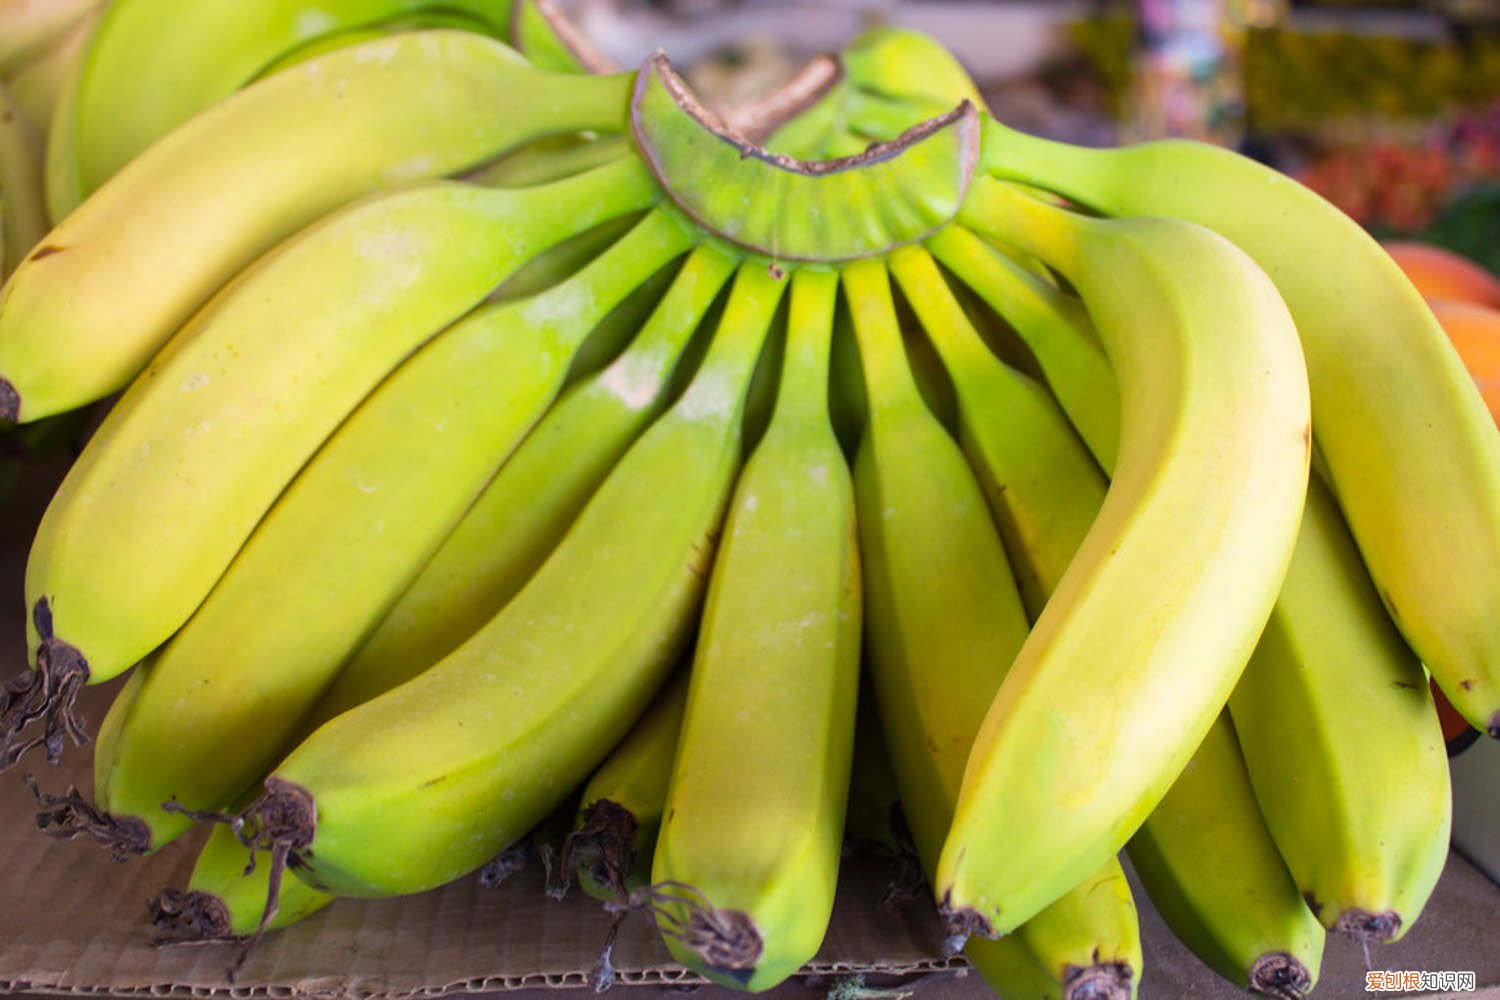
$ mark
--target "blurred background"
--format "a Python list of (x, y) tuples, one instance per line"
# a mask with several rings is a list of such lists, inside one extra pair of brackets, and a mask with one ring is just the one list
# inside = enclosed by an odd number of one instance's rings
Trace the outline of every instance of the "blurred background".
[(925, 30), (955, 51), (980, 83), (995, 115), (1015, 128), (1094, 146), (1171, 135), (1207, 139), (1239, 149), (1303, 180), (1383, 238), (1408, 237), (1444, 245), (1500, 271), (1500, 0), (801, 0), (563, 0), (560, 5), (597, 47), (621, 65), (634, 65), (658, 44), (671, 53), (698, 91), (713, 101), (734, 101), (771, 88), (815, 52), (837, 48), (872, 22)]

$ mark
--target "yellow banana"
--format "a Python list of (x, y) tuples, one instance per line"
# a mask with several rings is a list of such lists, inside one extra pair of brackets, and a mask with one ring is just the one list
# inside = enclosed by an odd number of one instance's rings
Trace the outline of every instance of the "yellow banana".
[[(1292, 549), (1307, 480), (1309, 441), (1307, 386), (1293, 324), (1273, 285), (1245, 254), (1205, 229), (1173, 220), (1101, 220), (1075, 215), (992, 180), (977, 179), (959, 220), (1045, 261), (1080, 290), (1110, 354), (1122, 391), (1121, 455), (1102, 509), (1007, 675), (975, 741), (934, 883), (954, 932), (1008, 933), (1115, 854), (1163, 796), (1224, 704), (1264, 624)], [(1030, 818), (1023, 829), (1008, 820), (1019, 814)]]
[(786, 351), (772, 421), (741, 474), (714, 565), (692, 669), (685, 713), (652, 868), (657, 921), (673, 957), (717, 982), (758, 993), (782, 981), (818, 952), (832, 911), (846, 807), (859, 667), (860, 591), (853, 495), (847, 468), (829, 422), (827, 406), (828, 356), (838, 282), (836, 271), (806, 267), (793, 271)]
[[(592, 225), (648, 206), (657, 195), (638, 162), (624, 162), (547, 186), (509, 193), (452, 183), (426, 184), (366, 200), (312, 227), (259, 262), (199, 313), (114, 407), (49, 504), (31, 549), (27, 572), (30, 642), (39, 667), (14, 683), (0, 717), (9, 721), (11, 735), (42, 719), (50, 754), (60, 750), (70, 689), (117, 675), (168, 637), (196, 608), (287, 482), (360, 399), (413, 348), (475, 305), (528, 257)], [(567, 213), (549, 210), (558, 202), (577, 206)]]
[[(503, 44), (471, 33), (425, 30), (339, 50), (248, 87), (161, 139), (50, 231), (0, 295), (0, 415), (25, 421), (81, 405), (121, 388), (212, 293), (264, 251), (306, 224), (372, 190), (462, 171), (536, 137), (590, 128), (623, 129), (630, 77), (551, 76), (537, 72)], [(58, 181), (49, 162), (49, 199)], [(526, 97), (535, 91), (550, 95), (544, 103)], [(60, 115), (73, 98), (63, 96)]]
[(151, 832), (145, 850), (157, 849), (190, 827), (189, 817), (159, 808), (170, 797), (191, 812), (224, 809), (273, 766), (339, 668), (445, 538), (487, 481), (556, 395), (574, 350), (617, 301), (690, 246), (691, 232), (670, 213), (654, 213), (574, 277), (533, 298), (481, 308), (435, 338), (387, 378), (344, 422), (280, 496), (194, 615), (144, 666), (145, 681), (130, 702), (116, 739), (97, 748), (95, 805), (122, 820), (131, 816)]
[(1252, 790), (1229, 715), (1222, 712), (1173, 786), (1129, 842), (1130, 859), (1154, 905), (1176, 936), (1197, 956), (1229, 982), (1268, 996), (1295, 1000), (1310, 993), (1317, 981), (1324, 944), (1324, 931), (1304, 902), (1273, 841)]
[(667, 383), (681, 353), (733, 269), (732, 259), (705, 247), (693, 253), (633, 346), (600, 373), (569, 389), (505, 465), (339, 675), (315, 714), (323, 720), (415, 675), (457, 648), (516, 594), (555, 547), (596, 488), (642, 430), (665, 405)]
[(641, 713), (688, 639), (703, 592), (703, 578), (736, 469), (744, 390), (782, 291), (761, 258), (741, 267), (713, 347), (684, 395), (626, 454), (548, 561), (505, 608), (455, 652), (406, 684), (329, 721), (292, 752), (265, 782), (266, 792), (246, 818), (257, 840), (293, 862), (294, 873), (316, 886), (346, 896), (379, 896), (422, 891), (472, 871), (538, 823), (587, 776)]
[[(1459, 358), (1421, 297), (1396, 264), (1362, 228), (1317, 194), (1262, 164), (1210, 144), (1166, 140), (1109, 150), (1088, 150), (1042, 140), (987, 122), (987, 171), (1043, 188), (1112, 215), (1171, 216), (1199, 223), (1235, 242), (1271, 275), (1296, 322), (1306, 357), (1318, 453), (1382, 601), (1400, 630), (1456, 708), (1477, 728), (1500, 739), (1500, 619), (1492, 611), (1500, 602), (1500, 434)], [(1307, 267), (1311, 255), (1324, 266)]]

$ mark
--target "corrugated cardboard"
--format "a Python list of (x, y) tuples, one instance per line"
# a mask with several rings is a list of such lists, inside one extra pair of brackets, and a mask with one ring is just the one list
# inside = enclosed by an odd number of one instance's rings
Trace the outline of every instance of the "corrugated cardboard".
[[(15, 774), (0, 775), (0, 993), (175, 997), (367, 998), (378, 999), (585, 986), (610, 922), (597, 903), (577, 892), (559, 903), (546, 899), (536, 864), (494, 890), (483, 889), (471, 878), (419, 896), (381, 901), (341, 901), (288, 931), (268, 935), (231, 983), (226, 971), (237, 950), (224, 944), (154, 948), (147, 943), (146, 902), (163, 887), (185, 885), (198, 837), (170, 846), (159, 855), (116, 865), (93, 843), (53, 841), (35, 829), (30, 796)], [(835, 916), (823, 949), (806, 971), (825, 980), (789, 984), (773, 997), (819, 997), (829, 978), (856, 972), (925, 977), (913, 986), (917, 1000), (967, 1000), (990, 995), (976, 977), (959, 978), (962, 963), (940, 958), (937, 920), (928, 903), (893, 912), (878, 905), (888, 873), (876, 862), (854, 859), (845, 864)], [(1455, 854), (1426, 913), (1403, 941), (1371, 955), (1373, 969), (1474, 971), (1479, 986), (1500, 987), (1500, 890)], [(20, 669), (23, 553), (57, 470), (11, 504), (0, 522), (0, 679)], [(1140, 896), (1147, 968), (1140, 995), (1151, 1000), (1243, 997), (1243, 992), (1213, 976), (1176, 942)], [(623, 928), (612, 958), (623, 984), (691, 984), (698, 978), (671, 962), (647, 920), (633, 916)], [(1364, 998), (1365, 955), (1352, 941), (1330, 941), (1316, 998)], [(45, 791), (89, 785), (90, 753), (72, 749), (58, 769), (30, 759), (19, 770), (34, 770)], [(96, 726), (117, 684), (87, 690), (82, 712)], [(692, 994), (699, 1000), (720, 1000), (736, 994), (708, 986)]]

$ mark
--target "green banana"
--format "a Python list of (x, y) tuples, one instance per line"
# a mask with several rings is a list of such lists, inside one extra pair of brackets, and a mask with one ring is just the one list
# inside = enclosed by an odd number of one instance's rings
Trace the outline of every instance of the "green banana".
[[(1000, 182), (978, 178), (958, 221), (1043, 260), (1079, 289), (1105, 343), (1122, 388), (1121, 454), (1111, 487), (1097, 518), (1008, 673), (975, 741), (934, 884), (954, 933), (1007, 934), (1115, 854), (1163, 796), (1224, 704), (1268, 615), (1292, 549), (1306, 486), (1310, 445), (1308, 397), (1295, 328), (1271, 281), (1233, 244), (1199, 227), (1174, 220), (1098, 220), (1046, 204)], [(1019, 814), (1030, 818), (1023, 830), (1006, 821)]]
[[(1452, 808), (1446, 747), (1425, 671), (1388, 618), (1331, 492), (1316, 475), (1310, 483), (1300, 534), (1278, 605), (1228, 705), (1267, 824), (1294, 879), (1323, 926), (1370, 942), (1399, 939), (1415, 920), (1431, 894), (1447, 860)], [(1350, 705), (1357, 705), (1357, 728), (1350, 732)]]
[(648, 881), (649, 866), (662, 817), (687, 698), (689, 672), (684, 664), (658, 694), (648, 708), (595, 771), (584, 788), (574, 826), (564, 842), (561, 861), (565, 880), (575, 871), (582, 889), (600, 900), (623, 900)]
[(1129, 842), (1129, 852), (1134, 867), (1154, 905), (1175, 935), (1201, 960), (1228, 981), (1268, 996), (1295, 1000), (1310, 993), (1317, 981), (1324, 944), (1324, 930), (1305, 903), (1275, 846), (1255, 798), (1229, 715), (1222, 712), (1173, 786)]
[[(465, 313), (529, 257), (590, 226), (644, 208), (658, 197), (638, 163), (629, 160), (554, 184), (511, 193), (446, 182), (423, 185), (375, 197), (334, 215), (286, 243), (238, 278), (189, 324), (113, 408), (52, 499), (32, 544), (27, 573), (31, 647), (39, 667), (13, 682), (0, 714), (10, 725), (12, 757), (45, 740), (50, 755), (60, 751), (75, 686), (116, 676), (164, 640), (194, 611), (296, 470), (386, 373), (437, 330)], [(14, 744), (14, 735), (40, 719), (47, 731), (29, 742)], [(559, 201), (578, 207), (563, 214), (546, 209)]]
[[(316, 36), (280, 53), (254, 76), (241, 85), (246, 85), (337, 50), (409, 31), (431, 29), (449, 29), (493, 36), (502, 41), (509, 41), (503, 34), (497, 34), (494, 26), (476, 16), (473, 12), (439, 7), (428, 9), (420, 9), (386, 20), (370, 23), (363, 22), (351, 27)], [(204, 109), (216, 102), (210, 101)]]
[(508, 603), (544, 561), (618, 459), (665, 404), (667, 382), (682, 351), (732, 271), (733, 261), (718, 251), (702, 248), (692, 254), (632, 347), (597, 375), (569, 389), (500, 471), (339, 675), (314, 715), (324, 720), (422, 671), (451, 652)]
[(80, 195), (87, 196), (160, 138), (242, 88), (287, 53), (323, 38), (434, 10), (465, 14), (503, 40), (508, 31), (509, 3), (504, 0), (266, 0), (255, 3), (197, 3), (185, 6), (176, 0), (118, 0), (108, 6), (87, 53), (71, 128), (76, 134), (74, 171)]
[[(1035, 138), (987, 121), (986, 171), (1052, 191), (1111, 215), (1172, 216), (1199, 223), (1235, 242), (1270, 274), (1296, 321), (1306, 359), (1318, 449), (1335, 495), (1389, 614), (1454, 706), (1477, 728), (1500, 739), (1500, 619), (1492, 613), (1500, 599), (1500, 436), (1474, 384), (1420, 295), (1381, 247), (1353, 221), (1311, 190), (1248, 158), (1204, 143), (1165, 141), (1108, 150), (1086, 150)], [(1313, 254), (1323, 266), (1306, 266)]]
[[(871, 403), (868, 427), (854, 467), (866, 581), (869, 662), (908, 826), (925, 869), (932, 876), (950, 824), (971, 746), (1012, 660), (1028, 634), (1026, 609), (980, 486), (961, 449), (935, 420), (918, 394), (897, 333), (888, 282), (859, 265), (845, 270)], [(1002, 994), (1019, 984), (1005, 972), (1012, 963), (1040, 971), (1058, 996), (1132, 997), (1143, 959), (1135, 910), (1119, 862), (1113, 860), (1022, 926), (1014, 937), (994, 943), (971, 941), (970, 959)], [(970, 355), (964, 369), (949, 359), (973, 348), (977, 333), (963, 330), (961, 314), (933, 312), (946, 289), (930, 285), (942, 280), (921, 250), (906, 247), (891, 254), (891, 267), (955, 377), (963, 423), (1000, 417), (1008, 401), (1036, 407), (1035, 396)], [(1002, 392), (996, 410), (974, 410), (992, 389)], [(1072, 553), (1057, 553), (1064, 565)], [(948, 292), (949, 310), (958, 309)]]
[(619, 300), (690, 246), (692, 235), (671, 213), (654, 213), (574, 277), (535, 297), (481, 308), (439, 335), (395, 371), (350, 415), (280, 496), (191, 619), (143, 666), (147, 679), (131, 701), (117, 739), (98, 746), (95, 803), (121, 823), (149, 830), (143, 849), (156, 850), (191, 826), (189, 816), (159, 808), (170, 797), (190, 812), (224, 809), (274, 764), (346, 659), (430, 557), (500, 465), (555, 397), (574, 350)]
[(326, 723), (288, 755), (265, 782), (266, 792), (246, 817), (257, 840), (291, 862), (298, 878), (344, 896), (379, 896), (423, 891), (471, 871), (530, 829), (588, 775), (639, 715), (686, 644), (703, 592), (703, 579), (738, 461), (743, 394), (782, 291), (762, 259), (741, 266), (713, 347), (685, 394), (627, 453), (543, 567), (501, 612), (448, 657), (407, 683)]
[(3, 232), (0, 236), (0, 282), (4, 280), (43, 237), (48, 229), (43, 188), (43, 145), (40, 137), (6, 85), (0, 82), (0, 215), (4, 220)]
[(786, 352), (772, 420), (740, 477), (714, 565), (693, 663), (684, 719), (652, 867), (657, 923), (674, 958), (722, 985), (759, 992), (784, 980), (818, 952), (832, 911), (847, 800), (859, 668), (860, 588), (852, 487), (827, 411), (828, 356), (839, 276), (831, 269), (805, 267), (792, 271)]
[[(555, 76), (539, 73), (501, 43), (467, 32), (424, 30), (339, 50), (252, 85), (162, 138), (52, 229), (0, 294), (0, 416), (26, 421), (84, 404), (121, 388), (214, 291), (289, 234), (369, 191), (465, 170), (538, 137), (590, 128), (619, 131), (623, 126), (631, 77)], [(57, 184), (49, 161), (49, 199)], [(547, 92), (545, 103), (523, 96)]]

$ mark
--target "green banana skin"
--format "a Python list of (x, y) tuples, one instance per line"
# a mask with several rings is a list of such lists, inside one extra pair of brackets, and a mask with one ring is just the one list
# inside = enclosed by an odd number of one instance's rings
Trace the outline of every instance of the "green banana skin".
[(738, 463), (743, 393), (782, 291), (762, 259), (741, 267), (713, 348), (683, 397), (627, 453), (543, 567), (504, 609), (461, 647), (413, 680), (325, 724), (277, 766), (252, 817), (268, 842), (290, 857), (295, 874), (317, 887), (346, 896), (382, 896), (422, 891), (472, 871), (531, 828), (586, 777), (644, 709), (688, 640), (702, 596), (707, 565)]
[[(1228, 697), (1271, 609), (1293, 547), (1306, 485), (1310, 441), (1307, 390), (1294, 327), (1273, 285), (1234, 245), (1201, 228), (1173, 220), (1098, 220), (1072, 214), (987, 178), (979, 178), (960, 221), (1043, 260), (1082, 291), (1120, 379), (1122, 404), (1121, 457), (1098, 517), (1015, 661), (976, 739), (934, 886), (956, 932), (1007, 933), (1121, 849), (1170, 786)], [(1001, 817), (1030, 816), (1027, 831), (1016, 830)], [(1170, 711), (1177, 726), (1159, 726), (1162, 711)]]
[[(1447, 859), (1452, 807), (1447, 754), (1426, 674), (1389, 619), (1330, 490), (1315, 476), (1311, 482), (1296, 550), (1275, 612), (1228, 705), (1267, 824), (1297, 884), (1324, 927), (1369, 942), (1398, 940), (1415, 921), (1435, 887)], [(1348, 732), (1348, 705), (1358, 704), (1358, 729)], [(1393, 794), (1402, 808), (1391, 808)]]
[(86, 57), (76, 109), (76, 165), (79, 194), (87, 196), (160, 138), (242, 88), (287, 53), (324, 37), (434, 10), (466, 14), (502, 40), (508, 32), (509, 4), (503, 0), (334, 0), (272, 0), (250, 4), (198, 3), (185, 6), (175, 0), (122, 0), (108, 6)]
[(1155, 906), (1175, 935), (1202, 961), (1230, 982), (1268, 996), (1294, 999), (1310, 994), (1317, 981), (1324, 944), (1324, 931), (1303, 900), (1262, 818), (1228, 712), (1221, 714), (1174, 785), (1130, 841), (1128, 849), (1134, 867)]
[(664, 808), (687, 698), (689, 669), (683, 665), (590, 778), (582, 793), (578, 815), (564, 844), (561, 861), (565, 873), (575, 873), (584, 891), (599, 900), (623, 900), (646, 883)]
[[(58, 224), (20, 266), (0, 296), (0, 415), (26, 421), (84, 404), (121, 388), (214, 291), (278, 242), (327, 213), (371, 191), (467, 170), (533, 138), (588, 129), (622, 130), (631, 77), (563, 77), (538, 73), (505, 45), (468, 32), (424, 30), (339, 50), (246, 88), (161, 139)], [(519, 99), (539, 89), (555, 98), (546, 102)], [(49, 165), (49, 199), (55, 186)]]
[[(1500, 739), (1500, 619), (1492, 612), (1500, 602), (1500, 436), (1464, 366), (1417, 291), (1385, 252), (1358, 225), (1309, 189), (1252, 160), (1207, 144), (1170, 141), (1103, 151), (1083, 150), (1041, 140), (987, 122), (987, 170), (1053, 191), (1111, 215), (1172, 215), (1202, 224), (1241, 245), (1272, 277), (1298, 324), (1314, 403), (1314, 432), (1332, 487), (1389, 614), (1455, 707), (1477, 728)], [(1305, 266), (1313, 247), (1322, 267)]]
[(190, 816), (159, 808), (169, 797), (190, 812), (224, 809), (273, 765), (359, 641), (374, 627), (558, 392), (573, 352), (611, 307), (660, 267), (689, 249), (693, 235), (672, 214), (655, 212), (573, 278), (530, 299), (482, 307), (439, 335), (398, 368), (342, 425), (276, 501), (202, 605), (145, 667), (147, 680), (130, 703), (119, 737), (96, 751), (96, 805), (123, 821), (130, 816), (150, 829), (149, 850), (156, 850), (192, 826)]
[[(916, 390), (895, 330), (888, 285), (864, 285), (850, 300), (874, 404), (855, 467), (868, 607), (870, 665), (897, 781), (917, 852), (931, 878), (958, 799), (966, 760), (985, 713), (1028, 632), (1026, 608), (979, 484), (963, 452), (931, 416)], [(1101, 870), (1023, 925), (1015, 936), (974, 948), (970, 958), (1003, 994), (1020, 984), (1006, 971), (1012, 967), (1034, 970), (1057, 996), (1132, 996), (1142, 962), (1136, 914), (1119, 863), (1111, 859)], [(963, 317), (950, 292), (944, 311), (930, 280), (938, 275), (923, 251), (906, 247), (891, 256), (892, 269), (929, 332), (953, 374), (964, 420), (995, 419), (1005, 435), (1013, 434), (999, 413), (971, 409), (989, 391), (1000, 390), (1001, 410), (1021, 385), (1013, 380), (975, 382), (972, 371), (985, 371), (971, 352), (966, 368), (952, 363)], [(942, 566), (943, 582), (933, 580), (932, 566)], [(968, 329), (970, 352), (979, 335)], [(1057, 551), (1055, 557), (1065, 563), (1072, 553)]]
[(293, 67), (339, 49), (409, 31), (432, 29), (448, 29), (472, 32), (493, 37), (502, 42), (510, 41), (505, 35), (496, 33), (496, 28), (466, 11), (437, 8), (418, 11), (381, 22), (365, 24), (313, 38), (280, 54), (244, 85)]
[(820, 947), (831, 915), (847, 800), (859, 668), (860, 586), (852, 485), (826, 410), (827, 362), (839, 276), (833, 270), (802, 268), (793, 272), (785, 359), (772, 421), (741, 474), (713, 568), (693, 664), (684, 720), (652, 868), (659, 899), (653, 906), (668, 949), (676, 959), (722, 985), (754, 992), (772, 988), (813, 957)]
[(706, 246), (693, 252), (632, 347), (602, 371), (569, 389), (508, 461), (342, 671), (313, 715), (322, 721), (412, 677), (457, 648), (511, 600), (555, 548), (589, 498), (644, 428), (665, 407), (668, 382), (682, 351), (733, 270), (733, 259)]
[[(194, 319), (113, 408), (49, 504), (33, 544), (26, 572), (32, 647), (40, 667), (13, 684), (9, 716), (14, 731), (46, 714), (49, 726), (71, 714), (58, 700), (63, 676), (98, 683), (121, 672), (169, 636), (200, 603), (283, 487), (350, 410), (411, 350), (468, 310), (529, 257), (590, 226), (646, 207), (657, 195), (638, 164), (627, 162), (545, 187), (505, 193), (443, 181), (374, 197), (326, 219), (257, 263)], [(566, 214), (537, 209), (560, 202), (578, 206)]]

